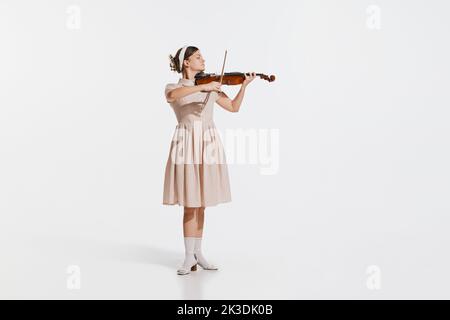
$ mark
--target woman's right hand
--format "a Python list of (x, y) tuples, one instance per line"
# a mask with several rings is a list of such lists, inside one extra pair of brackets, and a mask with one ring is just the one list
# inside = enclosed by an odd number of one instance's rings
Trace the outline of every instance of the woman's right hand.
[(205, 84), (203, 84), (203, 91), (208, 91), (206, 92), (213, 91), (220, 92), (221, 90), (221, 83), (216, 81), (212, 81), (212, 82)]

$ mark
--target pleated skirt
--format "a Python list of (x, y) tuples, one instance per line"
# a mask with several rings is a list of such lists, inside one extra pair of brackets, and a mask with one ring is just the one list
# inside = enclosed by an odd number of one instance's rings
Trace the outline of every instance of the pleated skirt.
[(189, 207), (208, 207), (231, 201), (231, 195), (229, 177), (224, 147), (218, 131), (213, 121), (204, 122), (198, 121), (193, 122), (195, 123), (183, 122), (178, 123), (173, 134), (165, 169), (163, 195), (163, 205), (177, 205)]

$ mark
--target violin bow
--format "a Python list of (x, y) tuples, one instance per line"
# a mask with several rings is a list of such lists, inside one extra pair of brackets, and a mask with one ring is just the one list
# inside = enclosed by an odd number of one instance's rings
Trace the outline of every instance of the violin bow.
[[(224, 68), (227, 54), (227, 50), (225, 50), (225, 54), (223, 63), (221, 75), (220, 80), (220, 84), (222, 84), (223, 76), (224, 72)], [(202, 112), (204, 108), (205, 107), (211, 93), (211, 90), (207, 95), (203, 103), (202, 110), (201, 108)], [(221, 91), (217, 92), (219, 93), (223, 92)]]
[[(225, 50), (224, 60), (223, 63), (221, 75), (220, 80), (220, 84), (222, 84), (223, 77), (225, 64), (226, 60), (227, 52), (227, 50)], [(221, 90), (220, 92), (222, 92)]]

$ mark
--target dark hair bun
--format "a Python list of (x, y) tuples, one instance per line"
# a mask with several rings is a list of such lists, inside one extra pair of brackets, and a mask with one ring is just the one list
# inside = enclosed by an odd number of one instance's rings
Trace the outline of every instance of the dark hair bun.
[(178, 64), (178, 60), (174, 58), (171, 54), (169, 54), (170, 64), (171, 71), (175, 71), (179, 73), (180, 73), (179, 67)]

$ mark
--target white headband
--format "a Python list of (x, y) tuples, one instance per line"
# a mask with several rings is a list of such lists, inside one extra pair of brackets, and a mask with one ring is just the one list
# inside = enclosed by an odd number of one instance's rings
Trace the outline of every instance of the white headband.
[(184, 46), (181, 51), (179, 55), (179, 61), (180, 71), (182, 71), (183, 64), (185, 53), (186, 50), (188, 46)]

